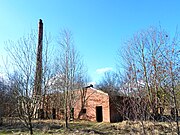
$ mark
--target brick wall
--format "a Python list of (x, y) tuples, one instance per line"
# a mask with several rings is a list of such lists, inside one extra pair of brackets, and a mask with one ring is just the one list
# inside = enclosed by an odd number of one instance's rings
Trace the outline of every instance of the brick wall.
[[(105, 122), (110, 122), (110, 117), (109, 102), (109, 98), (108, 94), (102, 91), (94, 89), (95, 88), (86, 88), (88, 89), (79, 90), (78, 89), (76, 95), (77, 93), (78, 97), (76, 103), (74, 107), (74, 117), (76, 120), (79, 116), (80, 119), (84, 119), (92, 121), (97, 121), (96, 114), (97, 114), (97, 110), (96, 107), (101, 106), (102, 106), (102, 121)], [(86, 109), (84, 110), (82, 112), (82, 109)], [(81, 102), (84, 101), (86, 102)]]

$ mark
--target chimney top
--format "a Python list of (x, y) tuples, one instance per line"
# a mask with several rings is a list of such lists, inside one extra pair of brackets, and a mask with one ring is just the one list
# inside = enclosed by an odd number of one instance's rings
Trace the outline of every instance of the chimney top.
[(42, 23), (42, 19), (39, 19), (39, 23)]
[(93, 85), (91, 83), (90, 85), (85, 87), (86, 88), (93, 88)]

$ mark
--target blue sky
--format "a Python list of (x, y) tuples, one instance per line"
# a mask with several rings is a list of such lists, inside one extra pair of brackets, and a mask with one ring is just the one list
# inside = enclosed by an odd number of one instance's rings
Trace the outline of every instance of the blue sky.
[(6, 56), (4, 49), (4, 42), (8, 40), (16, 41), (21, 37), (29, 33), (33, 29), (37, 29), (38, 20), (42, 19), (46, 31), (51, 33), (55, 41), (61, 29), (66, 28), (72, 31), (75, 44), (83, 58), (88, 68), (89, 73), (93, 81), (98, 81), (102, 75), (104, 71), (116, 69), (117, 55), (117, 50), (122, 47), (124, 42), (136, 32), (140, 30), (148, 28), (150, 26), (159, 26), (159, 24), (169, 32), (173, 33), (180, 24), (180, 1), (176, 0), (153, 0), (149, 1), (141, 0), (50, 0), (52, 1), (44, 0), (31, 0), (27, 1), (23, 0), (0, 0), (0, 62), (2, 68), (2, 60), (1, 58)]

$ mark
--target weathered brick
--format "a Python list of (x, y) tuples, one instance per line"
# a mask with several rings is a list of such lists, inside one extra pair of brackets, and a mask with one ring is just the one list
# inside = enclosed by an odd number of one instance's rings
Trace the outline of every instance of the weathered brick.
[(82, 104), (82, 94), (81, 90), (77, 90), (77, 94), (79, 95), (79, 98), (76, 103), (74, 107), (74, 118), (77, 119), (79, 115), (80, 115), (79, 119), (84, 119), (92, 121), (96, 121), (97, 120), (96, 115), (97, 114), (96, 107), (98, 106), (102, 106), (102, 121), (105, 122), (110, 122), (110, 117), (109, 102), (109, 98), (108, 94), (102, 91), (92, 88), (87, 88), (86, 91), (86, 93), (84, 97), (85, 101), (85, 106), (82, 108), (86, 109), (86, 113), (81, 115), (80, 116), (81, 110), (83, 105)]

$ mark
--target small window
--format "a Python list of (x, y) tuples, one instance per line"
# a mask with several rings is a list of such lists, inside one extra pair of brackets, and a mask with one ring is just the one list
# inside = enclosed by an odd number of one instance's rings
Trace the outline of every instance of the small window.
[(60, 113), (63, 114), (64, 114), (64, 109), (60, 109)]
[(86, 109), (84, 109), (86, 108), (82, 109), (82, 113), (85, 114), (86, 113)]

